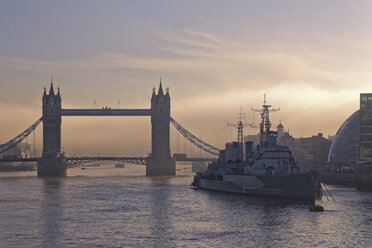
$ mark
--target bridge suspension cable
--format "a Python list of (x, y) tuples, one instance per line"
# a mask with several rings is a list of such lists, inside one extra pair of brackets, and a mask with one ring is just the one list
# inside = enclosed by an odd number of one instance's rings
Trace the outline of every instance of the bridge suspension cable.
[[(299, 143), (295, 141), (293, 145), (292, 147), (291, 145), (291, 149), (293, 147), (294, 149), (298, 151), (307, 159), (312, 161), (316, 163), (318, 161), (319, 161), (316, 157), (316, 154), (312, 155), (304, 150), (304, 149), (301, 148)], [(322, 160), (320, 160), (320, 162), (324, 165), (328, 164), (327, 163), (326, 161)]]
[(220, 149), (211, 145), (200, 139), (188, 131), (184, 128), (177, 122), (171, 117), (170, 116), (170, 121), (179, 132), (188, 140), (193, 144), (206, 152), (217, 156), (219, 155)]
[(299, 152), (306, 158), (310, 160), (314, 160), (314, 156), (313, 156), (305, 151), (305, 150), (301, 148), (299, 144), (294, 143), (294, 144), (293, 148)]
[(0, 145), (0, 154), (12, 148), (23, 141), (26, 138), (36, 129), (41, 122), (42, 120), (42, 118), (40, 118), (33, 124), (28, 128), (17, 136), (9, 141), (5, 143)]

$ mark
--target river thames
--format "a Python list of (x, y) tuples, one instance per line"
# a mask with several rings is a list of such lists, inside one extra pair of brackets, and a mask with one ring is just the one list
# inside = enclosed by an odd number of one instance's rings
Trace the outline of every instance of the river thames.
[(309, 212), (307, 204), (283, 200), (235, 195), (191, 189), (189, 185), (192, 180), (191, 166), (185, 165), (177, 165), (177, 177), (146, 178), (144, 166), (128, 165), (124, 168), (114, 168), (113, 164), (104, 164), (99, 167), (75, 168), (68, 170), (68, 177), (60, 179), (44, 179), (36, 177), (36, 172), (22, 172), (0, 173), (0, 247), (315, 247), (372, 247), (372, 193), (361, 193), (352, 188), (328, 186), (336, 201), (323, 204), (325, 212)]

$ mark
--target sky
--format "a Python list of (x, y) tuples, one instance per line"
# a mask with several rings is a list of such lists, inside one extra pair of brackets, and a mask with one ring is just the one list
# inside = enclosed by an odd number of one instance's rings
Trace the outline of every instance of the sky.
[[(372, 91), (372, 1), (361, 1), (310, 1), (286, 0), (240, 1), (198, 0), (108, 1), (82, 0), (77, 1), (3, 0), (0, 4), (0, 142), (6, 142), (24, 130), (41, 116), (41, 98), (44, 86), (49, 87), (51, 75), (55, 86), (60, 86), (63, 108), (92, 108), (96, 98), (96, 107), (109, 106), (113, 108), (149, 108), (152, 88), (158, 86), (161, 77), (164, 86), (170, 88), (172, 117), (187, 129), (209, 143), (222, 148), (225, 142), (235, 139), (236, 130), (227, 127), (226, 123), (236, 121), (236, 115), (242, 108), (248, 123), (257, 122), (260, 117), (252, 112), (250, 108), (259, 108), (266, 92), (268, 102), (281, 110), (272, 116), (273, 125), (281, 123), (296, 137), (307, 137), (321, 132), (325, 136), (334, 135), (344, 120), (359, 108), (359, 93)], [(62, 117), (62, 146), (68, 155), (143, 155), (151, 150), (150, 141), (150, 117)], [(171, 133), (172, 152), (185, 152), (183, 139), (172, 129)], [(36, 133), (37, 145), (41, 145), (41, 127)], [(258, 129), (246, 129), (245, 133), (256, 134)]]

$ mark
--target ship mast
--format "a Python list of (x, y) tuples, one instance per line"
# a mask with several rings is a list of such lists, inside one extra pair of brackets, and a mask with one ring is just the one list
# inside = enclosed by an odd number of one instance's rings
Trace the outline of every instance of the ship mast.
[(243, 120), (245, 117), (245, 113), (242, 113), (242, 109), (240, 107), (240, 111), (237, 115), (238, 122), (234, 124), (235, 123), (227, 123), (228, 126), (232, 126), (238, 129), (238, 137), (237, 142), (241, 144), (242, 150), (242, 154), (244, 159), (245, 155), (244, 140), (243, 129), (248, 126), (250, 126), (253, 124), (249, 124), (245, 122), (243, 122)]
[(242, 113), (242, 111), (240, 107), (240, 112), (235, 114), (237, 114), (237, 116), (238, 122), (234, 124), (235, 123), (227, 123), (228, 126), (232, 126), (238, 129), (238, 137), (237, 142), (243, 144), (244, 142), (243, 138), (244, 138), (243, 134), (243, 130), (245, 126), (246, 127), (250, 125), (251, 124), (243, 123), (243, 119), (245, 119), (245, 113)]
[(266, 101), (266, 94), (264, 94), (264, 103), (261, 110), (257, 110), (252, 108), (252, 111), (259, 112), (261, 116), (260, 131), (260, 146), (262, 147), (263, 145), (268, 143), (269, 135), (271, 134), (270, 127), (271, 129), (271, 124), (269, 116), (269, 114), (273, 112), (280, 111), (280, 108), (276, 109), (270, 109), (271, 105), (268, 105)]

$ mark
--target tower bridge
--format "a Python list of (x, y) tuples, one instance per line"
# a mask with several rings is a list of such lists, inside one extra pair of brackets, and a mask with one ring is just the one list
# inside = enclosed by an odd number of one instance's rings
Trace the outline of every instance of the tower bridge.
[[(6, 158), (0, 159), (0, 162), (21, 161), (38, 161), (38, 176), (62, 176), (66, 175), (66, 170), (67, 160), (72, 161), (86, 161), (107, 160), (126, 161), (139, 164), (146, 165), (146, 176), (171, 175), (175, 175), (176, 172), (175, 167), (176, 159), (171, 156), (170, 151), (170, 123), (172, 123), (181, 134), (194, 145), (203, 150), (213, 155), (218, 155), (219, 149), (211, 145), (200, 139), (184, 128), (170, 116), (170, 96), (168, 88), (164, 94), (161, 81), (157, 93), (154, 87), (151, 99), (151, 108), (147, 109), (112, 109), (107, 107), (100, 109), (63, 109), (59, 87), (56, 94), (52, 82), (48, 94), (45, 87), (42, 99), (42, 117), (27, 129), (17, 136), (9, 141), (0, 145), (0, 154), (3, 153), (18, 144), (37, 128), (40, 123), (43, 122), (43, 144), (42, 157), (25, 159), (15, 158)], [(95, 157), (65, 158), (61, 152), (61, 130), (62, 116), (147, 116), (151, 117), (151, 141), (152, 153), (147, 157)], [(207, 161), (212, 159), (204, 158), (197, 158), (189, 159), (185, 158), (181, 161)]]

